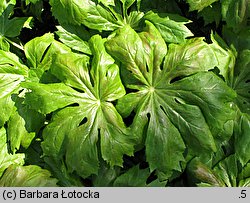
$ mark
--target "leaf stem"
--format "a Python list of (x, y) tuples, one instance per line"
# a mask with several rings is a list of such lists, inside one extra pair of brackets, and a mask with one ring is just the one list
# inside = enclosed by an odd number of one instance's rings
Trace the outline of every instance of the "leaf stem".
[(24, 50), (23, 46), (16, 43), (9, 39), (5, 37), (6, 40), (11, 44), (17, 48), (23, 51), (24, 51)]

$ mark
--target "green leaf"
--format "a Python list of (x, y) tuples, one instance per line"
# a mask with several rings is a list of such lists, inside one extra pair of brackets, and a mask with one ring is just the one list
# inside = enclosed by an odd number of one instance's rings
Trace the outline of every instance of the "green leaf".
[[(234, 112), (230, 106), (229, 102), (235, 97), (235, 93), (218, 77), (210, 72), (200, 72), (192, 70), (192, 66), (199, 68), (198, 64), (213, 63), (208, 52), (204, 53), (198, 49), (196, 53), (202, 55), (194, 60), (181, 60), (187, 56), (194, 56), (184, 51), (184, 56), (175, 58), (166, 56), (167, 48), (160, 34), (154, 26), (148, 21), (145, 32), (138, 34), (128, 26), (117, 32), (116, 36), (106, 42), (106, 47), (109, 53), (122, 63), (123, 67), (128, 70), (126, 77), (134, 79), (127, 79), (125, 85), (131, 89), (135, 89), (135, 93), (130, 93), (118, 100), (117, 109), (123, 116), (127, 116), (134, 110), (136, 114), (132, 125), (133, 133), (138, 136), (141, 141), (145, 139), (147, 162), (148, 160), (151, 172), (156, 169), (160, 180), (168, 179), (174, 170), (181, 171), (180, 162), (184, 161), (183, 153), (186, 148), (191, 152), (198, 156), (201, 154), (209, 154), (216, 150), (216, 145), (222, 141), (229, 139), (232, 134)], [(144, 135), (140, 134), (144, 131), (137, 130), (139, 124), (141, 129), (145, 129)], [(200, 46), (208, 47), (204, 50), (211, 50), (208, 45), (201, 44)], [(169, 54), (174, 51), (170, 47)], [(186, 77), (190, 71), (192, 75)], [(165, 57), (165, 65), (163, 63)]]
[(200, 1), (194, 0), (187, 0), (187, 2), (188, 2), (190, 6), (189, 11), (193, 11), (196, 10), (200, 11), (204, 9), (206, 7), (219, 0), (198, 0)]
[(148, 168), (144, 169), (140, 169), (139, 166), (140, 165), (136, 165), (120, 176), (115, 180), (114, 185), (116, 187), (146, 187), (147, 185), (147, 180), (150, 174), (149, 170)]
[(15, 37), (19, 35), (21, 30), (25, 24), (27, 20), (30, 21), (30, 18), (28, 17), (16, 17), (9, 19), (11, 13), (13, 9), (13, 5), (9, 5), (4, 11), (0, 17), (0, 34), (1, 36), (10, 37)]
[(81, 177), (75, 174), (73, 174), (69, 172), (67, 167), (63, 161), (58, 157), (57, 156), (55, 160), (53, 157), (44, 157), (44, 161), (46, 162), (46, 166), (53, 175), (54, 178), (55, 176), (58, 180), (58, 185), (65, 187), (82, 187), (83, 185), (81, 181)]
[(245, 27), (247, 22), (247, 18), (250, 16), (249, 5), (249, 1), (247, 0), (221, 0), (221, 2), (222, 10), (221, 10), (223, 21), (224, 19), (227, 23), (227, 27), (232, 28), (236, 31), (236, 32)]
[(0, 49), (4, 51), (9, 51), (10, 47), (10, 45), (8, 41), (7, 41), (5, 37), (1, 36), (0, 37)]
[(25, 101), (29, 106), (32, 109), (34, 109), (41, 113), (46, 114), (50, 113), (58, 109), (66, 106), (72, 104), (80, 102), (82, 100), (86, 99), (85, 95), (82, 94), (65, 85), (61, 83), (49, 84), (43, 84), (28, 82), (23, 82), (22, 86), (31, 90), (33, 91), (31, 92), (26, 93)]
[(59, 40), (63, 42), (66, 45), (74, 50), (82, 52), (82, 53), (91, 54), (91, 50), (90, 49), (87, 41), (88, 41), (90, 37), (90, 33), (83, 28), (83, 27), (76, 26), (72, 26), (66, 25), (68, 26), (57, 26), (58, 31), (55, 33), (59, 36)]
[(154, 24), (161, 34), (164, 40), (169, 43), (181, 43), (185, 42), (186, 38), (189, 37), (193, 36), (192, 32), (184, 25), (191, 22), (185, 18), (175, 14), (170, 14), (164, 13), (158, 14), (151, 11), (144, 16), (144, 18)]
[(245, 179), (250, 177), (250, 163), (249, 163), (247, 164), (246, 164), (239, 175), (240, 179)]
[(106, 6), (113, 5), (111, 6), (115, 6), (115, 0), (98, 0), (98, 3), (100, 3), (100, 2)]
[(25, 0), (27, 6), (30, 2), (31, 3), (35, 4), (39, 2), (41, 0)]
[(0, 99), (12, 93), (17, 90), (20, 86), (20, 84), (28, 74), (28, 68), (22, 64), (19, 58), (14, 54), (10, 52), (5, 52), (1, 50), (0, 51)]
[(220, 187), (225, 186), (224, 182), (221, 179), (215, 172), (206, 165), (199, 160), (198, 158), (194, 158), (189, 164), (188, 162), (187, 171), (188, 175), (188, 179), (191, 184), (195, 184), (199, 186), (205, 186)]
[(249, 114), (243, 114), (239, 116), (235, 122), (235, 127), (234, 132), (235, 142), (234, 144), (237, 160), (239, 160), (243, 167), (244, 166), (250, 161), (250, 140), (249, 136), (250, 128), (250, 118)]
[(56, 187), (57, 185), (57, 180), (54, 178), (49, 177), (51, 176), (50, 172), (46, 170), (34, 165), (24, 166), (17, 166), (13, 165), (9, 167), (8, 168), (0, 180), (0, 186), (3, 187)]
[(63, 44), (54, 40), (54, 38), (53, 34), (49, 33), (47, 33), (40, 37), (37, 37), (31, 40), (27, 43), (25, 44), (24, 49), (25, 54), (29, 65), (30, 67), (29, 76), (27, 79), (27, 81), (46, 83), (51, 82), (59, 82), (56, 79), (50, 72), (51, 65), (53, 60), (54, 56), (59, 54), (66, 53), (70, 52), (70, 48)]
[(11, 165), (15, 164), (19, 165), (23, 165), (24, 163), (24, 154), (15, 154), (13, 155), (8, 153), (8, 149), (6, 135), (6, 130), (4, 128), (0, 128), (0, 177), (1, 177), (5, 170)]
[(126, 9), (127, 9), (132, 6), (132, 4), (137, 0), (120, 0), (124, 5)]
[(28, 62), (32, 68), (38, 68), (40, 65), (43, 59), (44, 55), (44, 53), (49, 47), (54, 40), (54, 38), (53, 34), (49, 33), (46, 34), (40, 37), (37, 37), (31, 40), (27, 43), (25, 44), (24, 49), (25, 55), (28, 61)]
[[(237, 163), (238, 159), (236, 154), (232, 154), (221, 160), (214, 166), (211, 168), (206, 165), (202, 163), (196, 158), (191, 161), (188, 165), (187, 171), (189, 180), (190, 183), (194, 183), (198, 185), (199, 186), (226, 187), (244, 187), (249, 185), (249, 167), (246, 167), (242, 169), (245, 174), (241, 173), (242, 174), (239, 173), (242, 168)], [(247, 174), (246, 170), (247, 172), (248, 170), (248, 176)]]
[(218, 34), (211, 34), (212, 45), (211, 43), (210, 46), (212, 48), (217, 59), (218, 64), (216, 66), (220, 71), (220, 73), (219, 74), (223, 76), (226, 82), (230, 82), (232, 80), (234, 69), (236, 58), (233, 52), (227, 45), (223, 40)]
[(113, 183), (115, 179), (116, 179), (120, 172), (120, 168), (118, 167), (111, 167), (104, 162), (105, 161), (100, 161), (100, 167), (97, 175), (94, 175), (92, 179), (93, 181), (93, 186), (96, 187), (109, 187), (113, 186)]
[(168, 70), (171, 74), (170, 77), (172, 78), (168, 78), (168, 82), (179, 76), (184, 75), (189, 75), (202, 71), (206, 71), (210, 70), (219, 65), (219, 63), (214, 51), (211, 46), (213, 46), (206, 43), (203, 38), (194, 38), (186, 41), (186, 43), (178, 45), (176, 44), (170, 44), (169, 46), (169, 50), (165, 60), (164, 65)]
[(165, 182), (159, 182), (159, 180), (157, 179), (148, 184), (147, 182), (150, 175), (150, 173), (149, 168), (144, 169), (140, 169), (139, 166), (140, 165), (136, 165), (115, 179), (113, 186), (116, 187), (148, 187), (146, 186), (155, 187), (162, 187), (167, 183)]
[(1, 109), (0, 120), (0, 127), (9, 119), (14, 109), (14, 101), (13, 101), (11, 96), (13, 93), (17, 93), (20, 89), (20, 84), (25, 78), (28, 74), (28, 68), (22, 64), (19, 58), (14, 54), (10, 52), (7, 52), (0, 50), (0, 105)]
[(111, 166), (117, 165), (121, 167), (123, 162), (122, 158), (123, 154), (132, 155), (133, 151), (133, 138), (124, 124), (122, 119), (111, 102), (123, 96), (125, 91), (120, 79), (118, 66), (114, 64), (114, 60), (111, 56), (107, 54), (103, 45), (104, 41), (100, 36), (96, 35), (90, 39), (89, 43), (94, 57), (89, 66), (88, 57), (84, 55), (72, 53), (62, 54), (55, 57), (51, 72), (64, 83), (47, 84), (29, 83), (24, 83), (25, 86), (32, 91), (26, 95), (26, 103), (40, 112), (47, 113), (59, 110), (52, 116), (52, 121), (45, 129), (43, 133), (44, 141), (42, 144), (44, 155), (50, 157), (58, 163), (65, 162), (69, 172), (76, 171), (80, 176), (85, 177), (98, 172), (99, 164), (98, 152), (100, 151), (102, 158)]
[(248, 179), (242, 180), (239, 182), (239, 187), (250, 187), (250, 178), (246, 178)]
[(230, 155), (232, 156), (229, 156), (220, 162), (213, 168), (214, 172), (222, 179), (225, 184), (225, 186), (230, 187), (236, 187), (237, 185), (237, 178), (238, 172), (237, 161), (237, 157), (234, 155)]
[(0, 106), (1, 110), (0, 119), (0, 127), (1, 127), (6, 123), (4, 122), (8, 121), (11, 115), (14, 108), (14, 106), (15, 104), (10, 95), (8, 95), (0, 99)]
[[(118, 20), (115, 15), (103, 5), (99, 4), (92, 0), (84, 0), (80, 1), (76, 0), (59, 0), (61, 1), (55, 0), (50, 0), (50, 4), (52, 7), (52, 11), (54, 16), (59, 20), (60, 24), (73, 24), (78, 25), (83, 24), (88, 27), (92, 29), (95, 29), (100, 31), (104, 30), (109, 31), (111, 31), (120, 27), (123, 25), (123, 21), (122, 23), (119, 18)], [(104, 3), (106, 2), (107, 4), (107, 1), (103, 1)], [(67, 18), (64, 17), (67, 16)]]
[(35, 111), (30, 109), (25, 105), (23, 103), (23, 98), (16, 96), (15, 100), (14, 98), (16, 109), (17, 109), (11, 116), (8, 122), (8, 126), (7, 131), (8, 139), (10, 142), (10, 148), (13, 153), (14, 153), (19, 149), (21, 145), (25, 148), (28, 148), (31, 142), (42, 126), (43, 126), (44, 118), (43, 116)]
[(138, 10), (140, 10), (146, 13), (147, 12), (151, 10), (155, 10), (159, 13), (166, 12), (170, 13), (181, 14), (181, 11), (176, 1), (174, 0), (153, 0), (155, 1), (149, 0), (137, 0), (137, 4)]
[(221, 14), (221, 5), (217, 0), (216, 2), (207, 7), (206, 7), (201, 11), (198, 13), (198, 16), (203, 17), (204, 21), (205, 21), (205, 25), (207, 25), (211, 23), (215, 22), (217, 27), (218, 27), (222, 17)]
[(243, 50), (239, 55), (236, 62), (234, 76), (232, 84), (232, 88), (237, 92), (236, 104), (237, 104), (241, 111), (249, 114), (250, 112), (250, 65), (250, 50)]
[(15, 5), (16, 4), (16, 0), (0, 0), (0, 14), (2, 14), (5, 9), (10, 5)]
[(250, 49), (250, 28), (246, 26), (247, 27), (242, 28), (239, 32), (235, 33), (232, 28), (223, 27), (223, 37), (227, 42), (230, 45), (235, 47), (238, 52), (242, 51), (246, 49)]

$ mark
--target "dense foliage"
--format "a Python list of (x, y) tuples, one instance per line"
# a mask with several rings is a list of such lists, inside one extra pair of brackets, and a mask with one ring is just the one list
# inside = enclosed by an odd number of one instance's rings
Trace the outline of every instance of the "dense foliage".
[(0, 0), (0, 186), (178, 186), (250, 186), (250, 1), (245, 0), (71, 0)]

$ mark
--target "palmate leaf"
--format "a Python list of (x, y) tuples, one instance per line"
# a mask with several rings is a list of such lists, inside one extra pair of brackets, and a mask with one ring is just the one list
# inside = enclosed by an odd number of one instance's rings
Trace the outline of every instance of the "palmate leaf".
[[(220, 142), (228, 139), (232, 134), (234, 112), (231, 108), (229, 103), (235, 96), (234, 91), (227, 86), (221, 79), (211, 72), (206, 71), (217, 65), (217, 60), (211, 47), (202, 44), (196, 48), (196, 38), (186, 43), (190, 48), (186, 51), (180, 52), (177, 45), (176, 50), (172, 46), (168, 54), (166, 45), (160, 34), (154, 26), (148, 21), (146, 31), (138, 34), (128, 26), (118, 31), (115, 37), (107, 41), (105, 45), (109, 53), (122, 63), (126, 76), (124, 81), (127, 87), (136, 91), (126, 95), (118, 100), (117, 109), (124, 117), (129, 116), (133, 110), (136, 114), (132, 124), (133, 133), (138, 137), (139, 142), (145, 139), (146, 151), (146, 155), (151, 171), (156, 169), (160, 179), (168, 179), (174, 170), (181, 171), (180, 161), (185, 161), (183, 153), (186, 147), (191, 154), (198, 156), (201, 154), (210, 154), (215, 151)], [(146, 134), (143, 136), (143, 128), (146, 128)], [(202, 64), (202, 66), (197, 66), (197, 64)]]
[[(186, 37), (193, 36), (192, 32), (184, 25), (191, 22), (185, 18), (175, 14), (163, 13), (159, 14), (150, 11), (145, 14), (139, 10), (140, 5), (136, 8), (135, 4), (136, 0), (127, 0), (105, 1), (98, 1), (98, 3), (94, 1), (82, 1), (80, 2), (75, 0), (67, 1), (63, 0), (57, 1), (51, 0), (50, 3), (52, 6), (52, 10), (56, 18), (63, 24), (74, 24), (78, 25), (82, 24), (92, 29), (95, 29), (101, 31), (113, 31), (118, 29), (124, 26), (129, 25), (133, 28), (137, 30), (141, 28), (141, 22), (144, 20), (149, 20), (158, 28), (166, 42), (173, 43), (179, 43), (184, 42)], [(72, 46), (80, 48), (80, 46), (73, 45), (75, 41), (79, 41), (79, 36), (72, 34), (59, 32), (62, 39)], [(85, 50), (86, 52), (86, 43), (81, 43)], [(70, 38), (73, 39), (71, 43), (68, 43)], [(66, 12), (69, 17), (65, 19)], [(66, 7), (66, 9), (60, 9), (60, 7)], [(69, 39), (64, 38), (68, 35)], [(69, 2), (73, 2), (70, 5)], [(161, 2), (162, 4), (167, 2)], [(74, 18), (71, 21), (70, 18)], [(138, 5), (140, 3), (137, 1)]]
[(52, 121), (45, 129), (43, 133), (44, 139), (42, 146), (45, 156), (57, 163), (65, 162), (69, 172), (76, 171), (80, 176), (85, 177), (98, 172), (99, 164), (98, 152), (100, 153), (103, 159), (112, 166), (116, 165), (121, 166), (123, 162), (122, 157), (124, 154), (133, 155), (133, 139), (124, 124), (122, 119), (111, 102), (116, 100), (124, 95), (125, 91), (120, 79), (118, 66), (114, 64), (114, 59), (105, 52), (104, 41), (100, 36), (96, 35), (90, 39), (89, 43), (94, 57), (89, 69), (89, 58), (84, 55), (76, 54), (72, 52), (55, 56), (51, 70), (54, 75), (64, 83), (45, 84), (33, 83), (23, 83), (25, 87), (32, 91), (26, 94), (26, 102), (32, 108), (37, 110), (42, 113), (49, 113), (58, 110), (53, 116)]

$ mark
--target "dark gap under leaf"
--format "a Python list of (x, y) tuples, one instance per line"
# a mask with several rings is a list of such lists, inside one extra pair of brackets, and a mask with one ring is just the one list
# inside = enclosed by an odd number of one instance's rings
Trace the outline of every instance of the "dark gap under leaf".
[(167, 115), (167, 113), (163, 107), (164, 106), (160, 105), (160, 109), (164, 112), (165, 115)]
[(80, 105), (78, 103), (74, 103), (66, 106), (69, 107), (76, 107)]
[(44, 59), (48, 51), (51, 46), (51, 43), (45, 50), (43, 54), (42, 55), (40, 62), (41, 64)]
[(139, 90), (135, 89), (126, 88), (126, 92), (127, 94), (132, 93), (139, 92), (137, 91)]
[(134, 118), (136, 114), (135, 111), (132, 111), (130, 115), (128, 117), (124, 118), (123, 119), (124, 122), (126, 126), (130, 126), (133, 122)]
[(146, 184), (150, 184), (152, 182), (157, 179), (156, 171), (154, 170), (147, 179)]
[(129, 155), (124, 155), (123, 158), (124, 163), (123, 165), (123, 169), (121, 170), (126, 170), (133, 167), (134, 166), (140, 164), (140, 167), (141, 169), (146, 168), (148, 167), (148, 163), (146, 162), (145, 153), (145, 146), (144, 148), (136, 152), (135, 152), (133, 157), (127, 156)]
[(72, 87), (70, 87), (80, 93), (85, 93), (85, 91), (78, 88)]
[(214, 68), (207, 71), (212, 72), (222, 79), (224, 82), (225, 80), (225, 79), (220, 73), (220, 71), (218, 67), (214, 67)]
[[(177, 104), (181, 104), (181, 102), (176, 98), (174, 99)], [(163, 110), (164, 112), (164, 109)]]
[(149, 68), (147, 62), (146, 65), (146, 70), (149, 74)]
[(163, 60), (160, 65), (160, 70), (163, 70), (164, 66), (164, 60)]
[(85, 122), (86, 124), (88, 120), (87, 117), (84, 117), (80, 123), (79, 123), (78, 127), (85, 124)]
[(0, 67), (4, 67), (9, 66), (14, 67), (14, 65), (10, 63), (2, 63), (0, 66)]
[(179, 76), (175, 77), (170, 80), (170, 84), (171, 84), (180, 80), (184, 78), (183, 76)]

